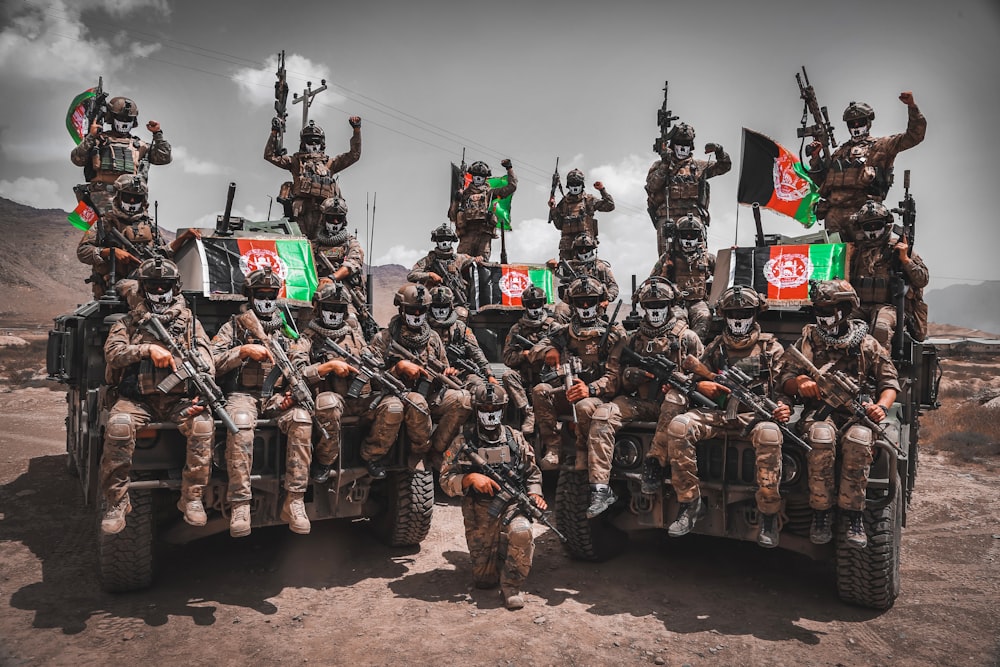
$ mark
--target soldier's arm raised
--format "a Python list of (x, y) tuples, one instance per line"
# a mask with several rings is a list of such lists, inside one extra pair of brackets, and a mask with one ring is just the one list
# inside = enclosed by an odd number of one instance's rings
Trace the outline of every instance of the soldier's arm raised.
[[(349, 145), (348, 151), (330, 159), (328, 163), (328, 168), (331, 173), (337, 173), (356, 163), (360, 159), (362, 148), (360, 122), (360, 117), (352, 116), (350, 120), (353, 130)], [(353, 123), (353, 119), (357, 119), (357, 123)]]

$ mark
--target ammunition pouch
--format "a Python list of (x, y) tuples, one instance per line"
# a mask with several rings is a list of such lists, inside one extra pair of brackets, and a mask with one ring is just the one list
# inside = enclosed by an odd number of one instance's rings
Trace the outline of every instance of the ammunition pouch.
[(132, 400), (137, 400), (141, 398), (139, 387), (139, 372), (140, 364), (136, 363), (125, 368), (117, 385), (117, 392), (119, 396)]

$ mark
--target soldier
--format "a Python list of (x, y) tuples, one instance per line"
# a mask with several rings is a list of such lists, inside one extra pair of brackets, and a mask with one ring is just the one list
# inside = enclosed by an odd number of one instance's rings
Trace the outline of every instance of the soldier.
[(705, 145), (705, 154), (715, 153), (716, 162), (697, 160), (692, 157), (695, 134), (694, 128), (684, 123), (680, 123), (671, 130), (671, 138), (666, 150), (661, 153), (661, 159), (653, 163), (646, 178), (647, 208), (657, 233), (657, 246), (660, 256), (667, 251), (671, 234), (669, 227), (672, 223), (687, 215), (696, 215), (706, 227), (710, 224), (708, 179), (729, 172), (732, 166), (731, 158), (719, 144), (709, 143)]
[(711, 319), (711, 311), (706, 301), (715, 269), (716, 259), (715, 255), (707, 251), (707, 244), (705, 236), (705, 227), (700, 219), (694, 215), (687, 215), (677, 222), (676, 235), (671, 248), (658, 259), (649, 276), (660, 276), (674, 283), (681, 292), (689, 326), (703, 341), (707, 335)]
[(113, 324), (104, 346), (108, 384), (117, 389), (117, 399), (109, 412), (100, 464), (100, 492), (106, 504), (100, 528), (104, 534), (116, 534), (124, 529), (131, 508), (128, 490), (132, 457), (135, 447), (136, 433), (152, 421), (173, 421), (187, 440), (186, 461), (182, 476), (181, 496), (178, 505), (187, 523), (196, 526), (205, 526), (207, 519), (203, 503), (203, 491), (210, 478), (214, 425), (213, 416), (202, 406), (184, 395), (185, 383), (181, 382), (169, 393), (161, 393), (156, 387), (176, 369), (176, 363), (165, 344), (143, 326), (151, 316), (157, 318), (180, 345), (195, 350), (212, 373), (212, 360), (208, 339), (201, 325), (194, 317), (180, 294), (181, 280), (177, 266), (169, 260), (156, 258), (147, 260), (140, 265), (136, 274), (142, 299), (137, 300), (128, 314)]
[[(144, 164), (165, 165), (172, 161), (171, 146), (164, 138), (159, 122), (153, 120), (147, 121), (146, 128), (153, 134), (152, 143), (147, 143), (131, 134), (131, 130), (138, 125), (138, 107), (134, 101), (125, 97), (114, 97), (109, 101), (105, 118), (92, 124), (88, 135), (72, 150), (70, 158), (73, 164), (84, 168), (84, 176), (88, 182), (92, 200), (101, 215), (110, 213), (115, 192), (114, 184), (121, 175), (146, 177)], [(109, 130), (102, 129), (105, 122), (113, 127)]]
[(563, 395), (557, 395), (561, 390), (546, 382), (541, 382), (531, 391), (537, 426), (545, 452), (544, 461), (547, 467), (556, 468), (560, 463), (561, 440), (556, 428), (558, 409), (564, 413), (572, 404), (576, 429), (576, 447), (575, 470), (588, 470), (591, 483), (591, 504), (587, 514), (604, 505), (592, 515), (598, 514), (614, 502), (615, 497), (607, 483), (610, 460), (591, 452), (588, 458), (589, 434), (595, 410), (606, 400), (610, 400), (618, 390), (620, 349), (626, 336), (624, 329), (618, 324), (606, 324), (599, 316), (600, 303), (607, 298), (605, 287), (594, 278), (582, 277), (570, 285), (568, 293), (573, 312), (571, 323), (555, 328), (531, 349), (531, 362), (542, 362), (550, 368), (558, 368), (562, 364), (573, 365), (573, 357), (578, 360), (580, 369), (572, 379), (572, 384)]
[[(617, 300), (620, 290), (619, 286), (612, 271), (610, 263), (597, 257), (598, 240), (587, 232), (580, 232), (573, 241), (573, 257), (566, 261), (570, 271), (566, 271), (560, 260), (551, 259), (546, 263), (555, 272), (561, 283), (560, 287), (566, 286), (580, 276), (589, 276), (595, 278), (605, 286), (607, 293), (607, 300), (601, 303), (602, 310), (607, 307), (609, 302)], [(555, 307), (555, 317), (561, 324), (570, 321), (571, 307), (562, 299)]]
[(534, 554), (534, 538), (530, 520), (512, 499), (496, 495), (500, 488), (496, 481), (480, 472), (463, 451), (466, 446), (473, 448), (490, 465), (498, 469), (508, 468), (537, 507), (543, 511), (548, 507), (542, 495), (541, 473), (536, 465), (533, 450), (518, 431), (500, 423), (508, 399), (503, 389), (493, 385), (478, 385), (473, 401), (476, 417), (474, 426), (468, 426), (455, 437), (446, 453), (440, 477), (441, 488), (450, 496), (463, 496), (462, 509), (468, 547), (472, 561), (475, 587), (483, 589), (495, 588), (499, 583), (507, 609), (521, 609), (525, 604), (521, 589), (529, 573)]
[(320, 279), (327, 278), (347, 284), (357, 283), (364, 301), (365, 288), (360, 280), (363, 271), (364, 259), (363, 248), (354, 235), (348, 231), (347, 210), (346, 200), (338, 196), (324, 200), (320, 206), (321, 224), (312, 243), (317, 260), (317, 274)]
[(869, 198), (879, 202), (884, 200), (892, 184), (894, 160), (899, 152), (913, 147), (923, 141), (926, 131), (926, 120), (914, 101), (912, 92), (904, 91), (898, 97), (908, 108), (908, 121), (905, 133), (878, 138), (870, 137), (870, 131), (875, 115), (871, 105), (852, 101), (842, 116), (850, 131), (850, 138), (833, 152), (829, 164), (825, 164), (820, 153), (821, 143), (815, 140), (807, 148), (807, 154), (811, 155), (810, 167), (814, 182), (818, 184), (822, 199), (816, 207), (817, 218), (825, 220), (827, 232), (848, 232), (850, 219)]
[(614, 200), (600, 181), (595, 181), (594, 186), (601, 196), (600, 200), (589, 194), (584, 194), (584, 173), (577, 169), (573, 169), (567, 174), (566, 181), (568, 193), (556, 204), (554, 197), (549, 199), (549, 220), (561, 233), (559, 245), (559, 259), (572, 259), (574, 255), (574, 242), (580, 233), (586, 233), (596, 240), (598, 236), (598, 222), (593, 214), (597, 211), (609, 212), (615, 209)]
[(515, 337), (519, 335), (533, 344), (537, 343), (558, 324), (546, 307), (546, 293), (532, 284), (522, 292), (521, 299), (524, 312), (519, 320), (513, 324), (505, 340), (503, 350), (503, 362), (510, 370), (506, 371), (501, 378), (501, 382), (521, 414), (521, 432), (526, 435), (534, 434), (535, 426), (535, 418), (533, 409), (529, 399), (529, 393), (539, 381), (539, 364), (533, 363), (530, 358), (531, 349), (516, 341)]
[(350, 298), (344, 285), (336, 281), (321, 286), (313, 296), (314, 316), (289, 355), (293, 363), (301, 364), (303, 378), (316, 389), (316, 418), (327, 433), (316, 444), (309, 476), (314, 482), (325, 483), (340, 453), (342, 416), (360, 417), (363, 422), (371, 422), (370, 431), (362, 443), (361, 454), (373, 479), (385, 479), (386, 471), (380, 460), (395, 442), (403, 420), (403, 403), (393, 395), (372, 392), (370, 387), (358, 398), (347, 397), (351, 383), (350, 374), (359, 372), (330, 347), (328, 340), (334, 342), (358, 358), (369, 348), (356, 328), (348, 324), (347, 315)]
[[(726, 411), (698, 408), (673, 418), (666, 428), (672, 485), (680, 506), (677, 518), (667, 529), (671, 538), (687, 535), (703, 512), (697, 467), (696, 443), (724, 434), (740, 438), (747, 426), (757, 421), (748, 434), (756, 454), (757, 508), (760, 515), (760, 525), (757, 541), (760, 546), (770, 548), (778, 546), (779, 532), (777, 517), (781, 507), (779, 488), (782, 474), (781, 459), (782, 433), (775, 423), (757, 420), (753, 411), (739, 412), (739, 405), (726, 405)], [(715, 374), (729, 367), (739, 368), (754, 379), (748, 389), (770, 398), (776, 387), (777, 369), (784, 348), (773, 335), (762, 332), (756, 318), (766, 307), (766, 303), (751, 287), (735, 286), (727, 289), (720, 298), (719, 308), (725, 321), (724, 331), (705, 348), (700, 360)], [(715, 382), (704, 380), (696, 384), (698, 392), (716, 401), (729, 393), (729, 389)], [(786, 423), (790, 417), (790, 400), (780, 401), (772, 416), (776, 422)]]
[(321, 228), (321, 204), (328, 199), (342, 195), (335, 175), (357, 162), (361, 155), (361, 117), (352, 115), (348, 120), (353, 130), (348, 151), (335, 157), (325, 155), (325, 134), (322, 128), (311, 121), (301, 130), (299, 151), (290, 155), (279, 154), (279, 131), (283, 129), (284, 121), (279, 117), (273, 118), (271, 131), (264, 152), (264, 160), (290, 172), (293, 178), (290, 192), (292, 213), (304, 235), (311, 240), (316, 238)]
[(459, 239), (454, 230), (448, 223), (443, 223), (431, 233), (431, 239), (436, 247), (416, 263), (406, 277), (409, 282), (420, 283), (429, 289), (442, 284), (451, 289), (456, 306), (467, 307), (469, 303), (468, 284), (465, 275), (470, 266), (482, 258), (456, 253), (455, 246)]
[[(832, 538), (831, 527), (832, 509), (835, 502), (848, 518), (847, 541), (852, 547), (863, 548), (868, 544), (862, 514), (865, 505), (867, 484), (875, 433), (845, 410), (836, 410), (824, 418), (820, 412), (825, 407), (818, 385), (802, 368), (786, 355), (777, 380), (786, 395), (800, 397), (805, 403), (802, 421), (806, 439), (813, 449), (808, 456), (810, 506), (814, 509), (809, 539), (816, 544), (828, 543)], [(861, 397), (867, 417), (876, 424), (884, 420), (899, 391), (897, 372), (884, 349), (869, 333), (865, 321), (850, 318), (850, 313), (861, 305), (851, 284), (844, 280), (815, 282), (809, 291), (817, 323), (805, 325), (795, 348), (824, 372), (842, 371), (856, 380), (867, 396)], [(841, 459), (839, 496), (835, 498), (835, 467), (838, 443)], [(868, 396), (877, 396), (876, 402), (864, 399)]]
[[(471, 399), (468, 391), (445, 387), (438, 381), (432, 382), (427, 396), (416, 391), (420, 380), (429, 376), (427, 365), (442, 367), (442, 376), (453, 378), (459, 374), (457, 370), (449, 366), (446, 351), (440, 338), (426, 321), (431, 301), (430, 293), (423, 285), (407, 284), (396, 293), (394, 301), (399, 313), (392, 318), (387, 328), (379, 332), (371, 343), (371, 352), (383, 362), (385, 368), (404, 381), (414, 390), (408, 396), (423, 412), (408, 403), (404, 408), (404, 420), (407, 436), (410, 442), (411, 466), (415, 468), (422, 464), (423, 457), (432, 449), (442, 455), (471, 412)], [(408, 359), (401, 353), (391, 348), (395, 342), (419, 360), (419, 364)], [(372, 450), (370, 456), (383, 455), (388, 449), (384, 451)], [(432, 435), (432, 419), (438, 421)]]
[(472, 176), (472, 183), (455, 193), (448, 217), (455, 223), (459, 241), (458, 252), (472, 256), (478, 256), (488, 261), (490, 257), (492, 239), (497, 237), (495, 214), (493, 210), (493, 201), (511, 196), (517, 189), (517, 179), (509, 159), (503, 159), (500, 164), (507, 170), (508, 184), (495, 190), (488, 185), (487, 180), (491, 175), (491, 170), (485, 162), (477, 161), (470, 166), (469, 172)]
[(448, 287), (438, 286), (430, 290), (431, 299), (429, 324), (438, 335), (445, 348), (449, 365), (458, 370), (458, 377), (469, 391), (473, 389), (472, 385), (485, 381), (493, 384), (497, 383), (488, 360), (482, 350), (474, 333), (460, 316), (459, 309), (454, 307), (452, 291)]
[(277, 415), (277, 424), (287, 437), (286, 451), (285, 498), (280, 517), (297, 534), (308, 534), (311, 528), (303, 500), (308, 484), (312, 453), (312, 416), (288, 394), (276, 392), (270, 397), (263, 395), (264, 384), (275, 364), (264, 337), (288, 350), (292, 342), (284, 333), (277, 299), (283, 284), (281, 278), (268, 267), (252, 271), (246, 276), (243, 291), (248, 300), (241, 313), (225, 322), (212, 340), (212, 352), (217, 372), (227, 393), (229, 409), (238, 430), (238, 434), (227, 433), (226, 454), (229, 481), (227, 499), (231, 504), (230, 534), (234, 537), (248, 536), (251, 531), (250, 502), (252, 498), (250, 472), (252, 467), (254, 432), (259, 415)]
[[(195, 229), (188, 229), (169, 244), (164, 241), (155, 222), (148, 216), (147, 185), (143, 178), (137, 175), (121, 175), (114, 183), (115, 192), (110, 213), (102, 216), (101, 224), (105, 225), (105, 230), (114, 229), (144, 254), (161, 256), (170, 259), (178, 248), (190, 238), (200, 238), (200, 232)], [(93, 270), (90, 280), (95, 298), (100, 298), (109, 289), (107, 282), (111, 272), (111, 255), (114, 254), (116, 281), (126, 277), (140, 264), (142, 258), (133, 255), (106, 230), (103, 244), (99, 242), (99, 228), (94, 224), (83, 236), (77, 248), (77, 256), (80, 262), (91, 265)]]
[[(923, 340), (927, 329), (926, 308), (922, 299), (923, 288), (929, 283), (928, 269), (918, 254), (909, 252), (907, 240), (893, 233), (893, 215), (883, 204), (869, 200), (851, 220), (855, 242), (851, 256), (850, 277), (860, 301), (860, 308), (851, 316), (868, 321), (873, 336), (884, 347), (890, 350), (897, 323), (897, 312), (894, 303), (894, 289), (906, 287), (904, 306), (907, 327), (916, 340)], [(901, 275), (903, 284), (895, 287), (894, 280)]]

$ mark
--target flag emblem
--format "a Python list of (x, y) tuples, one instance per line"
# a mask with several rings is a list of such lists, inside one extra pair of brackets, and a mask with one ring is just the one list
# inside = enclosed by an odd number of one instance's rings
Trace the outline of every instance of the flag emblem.
[(765, 263), (763, 271), (765, 278), (769, 284), (780, 289), (796, 287), (807, 282), (813, 271), (813, 264), (808, 256), (798, 253), (783, 254), (769, 260)]
[(503, 273), (499, 284), (502, 294), (509, 298), (516, 298), (520, 299), (521, 294), (527, 289), (530, 283), (526, 272), (517, 272), (511, 271)]
[(797, 161), (790, 153), (783, 152), (774, 159), (773, 174), (774, 193), (779, 200), (789, 202), (798, 202), (810, 194), (810, 183), (799, 175), (794, 168)]
[(262, 269), (266, 267), (270, 267), (274, 273), (280, 277), (283, 282), (287, 279), (288, 273), (288, 266), (279, 256), (275, 251), (264, 248), (251, 248), (245, 253), (240, 255), (239, 266), (241, 271), (246, 275), (255, 270)]

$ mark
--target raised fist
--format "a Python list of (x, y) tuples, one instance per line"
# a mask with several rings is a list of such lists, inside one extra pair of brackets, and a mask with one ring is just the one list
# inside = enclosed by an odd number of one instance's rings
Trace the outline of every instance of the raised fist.
[(714, 143), (706, 143), (704, 153), (707, 154), (718, 151), (720, 147)]
[(505, 168), (506, 169), (511, 169), (512, 167), (512, 163), (510, 159), (504, 159), (502, 160), (501, 161), (501, 166)]
[(146, 125), (147, 130), (153, 133), (155, 133), (161, 130), (161, 127), (158, 121), (153, 120), (149, 120)]
[(599, 181), (595, 181), (593, 185), (596, 190), (600, 191), (604, 190), (604, 186), (603, 182)]
[(810, 157), (814, 155), (823, 148), (823, 144), (818, 141), (814, 141), (807, 145), (805, 150), (805, 154)]
[(361, 120), (360, 116), (351, 116), (348, 120), (351, 127), (354, 128), (360, 128), (361, 124)]
[(905, 91), (900, 93), (899, 98), (902, 102), (908, 106), (915, 106), (913, 95), (911, 91)]

